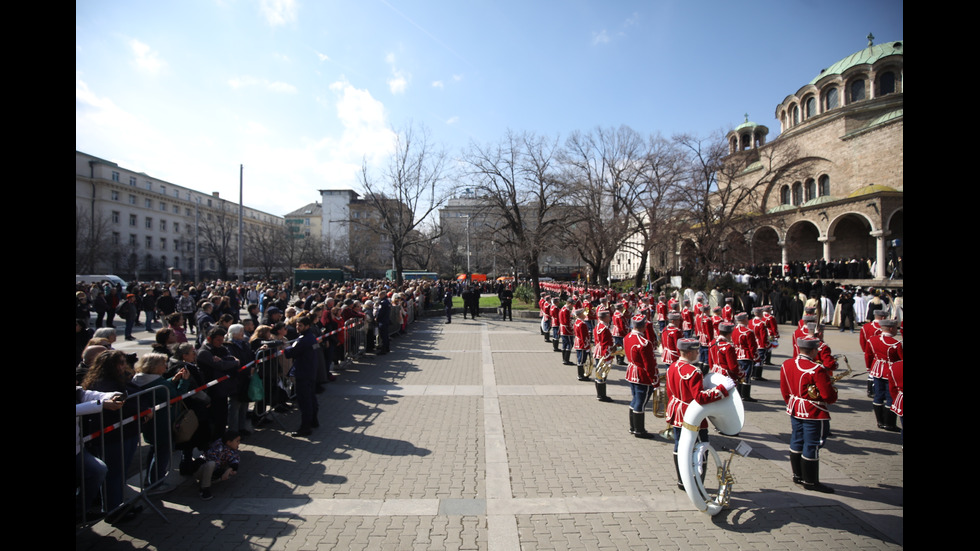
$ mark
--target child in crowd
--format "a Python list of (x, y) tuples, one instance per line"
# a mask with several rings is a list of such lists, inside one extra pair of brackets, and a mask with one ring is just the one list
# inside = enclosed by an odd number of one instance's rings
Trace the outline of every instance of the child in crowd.
[(200, 482), (201, 496), (205, 501), (213, 498), (210, 488), (212, 482), (218, 480), (224, 481), (237, 474), (240, 460), (239, 451), (241, 436), (237, 431), (227, 430), (221, 438), (212, 443), (205, 454), (205, 461), (194, 475)]

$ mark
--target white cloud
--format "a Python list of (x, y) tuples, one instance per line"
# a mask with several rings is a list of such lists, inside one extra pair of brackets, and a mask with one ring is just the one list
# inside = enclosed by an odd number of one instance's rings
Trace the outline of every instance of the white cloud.
[(134, 61), (138, 69), (149, 74), (158, 74), (167, 64), (160, 58), (158, 52), (151, 50), (149, 46), (136, 39), (132, 39), (129, 44), (134, 56)]
[(395, 67), (396, 60), (394, 53), (388, 53), (385, 58), (386, 63), (390, 64), (391, 72), (391, 76), (387, 81), (391, 94), (403, 94), (406, 90), (411, 77), (411, 75)]
[(610, 39), (605, 28), (603, 30), (597, 33), (593, 31), (593, 36), (592, 45), (595, 46), (599, 44), (609, 43)]
[(640, 16), (638, 12), (633, 12), (631, 16), (624, 21), (623, 26), (625, 27), (629, 27), (637, 23), (638, 23)]
[(454, 81), (458, 82), (462, 80), (463, 79), (463, 75), (459, 74), (454, 74), (452, 78), (453, 78)]
[(228, 84), (234, 89), (236, 89), (253, 86), (260, 86), (270, 91), (280, 93), (287, 93), (292, 94), (297, 92), (296, 87), (287, 83), (276, 81), (275, 82), (248, 76), (242, 76), (229, 79)]
[(453, 116), (446, 121), (446, 124), (451, 125), (455, 124), (459, 121), (459, 117), (457, 116)]
[(260, 6), (260, 10), (263, 16), (271, 26), (279, 26), (284, 25), (289, 22), (295, 21), (296, 17), (297, 6), (295, 0), (262, 0)]
[(331, 59), (326, 55), (314, 50), (320, 62), (328, 61)]
[(442, 89), (444, 88), (444, 83), (441, 81), (437, 80), (432, 82), (432, 87)]

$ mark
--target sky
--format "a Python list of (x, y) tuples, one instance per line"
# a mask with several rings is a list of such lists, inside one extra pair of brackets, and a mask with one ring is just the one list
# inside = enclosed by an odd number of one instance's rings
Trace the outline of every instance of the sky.
[(245, 204), (280, 216), (319, 199), (318, 189), (362, 189), (357, 180), (363, 163), (376, 168), (391, 155), (394, 133), (411, 126), (428, 129), (434, 143), (458, 161), (472, 144), (485, 145), (502, 140), (509, 129), (565, 140), (571, 132), (628, 125), (643, 135), (689, 133), (704, 136), (727, 131), (748, 119), (770, 127), (770, 140), (780, 132), (775, 106), (835, 62), (866, 47), (869, 31), (877, 43), (904, 40), (902, 0), (753, 0), (733, 1), (535, 0), (167, 0), (76, 0), (76, 149), (175, 184), (237, 200), (240, 165), (244, 165)]

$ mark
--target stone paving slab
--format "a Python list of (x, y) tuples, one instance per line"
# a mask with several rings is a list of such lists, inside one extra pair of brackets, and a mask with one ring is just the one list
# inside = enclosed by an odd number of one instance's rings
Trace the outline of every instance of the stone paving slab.
[[(791, 483), (787, 451), (789, 423), (778, 389), (778, 367), (766, 367), (767, 382), (756, 383), (751, 394), (761, 402), (746, 405), (746, 425), (737, 439), (713, 434), (712, 445), (722, 449), (743, 441), (754, 448), (749, 457), (736, 457), (732, 466), (736, 479), (731, 506), (712, 518), (697, 512), (675, 485), (670, 442), (638, 440), (627, 434), (629, 389), (622, 381), (622, 367), (613, 368), (607, 389), (615, 403), (596, 402), (593, 384), (576, 382), (574, 367), (566, 367), (539, 335), (536, 319), (501, 323), (487, 316), (446, 325), (438, 318), (423, 320), (393, 342), (391, 355), (363, 357), (320, 395), (322, 427), (310, 439), (294, 439), (269, 424), (243, 442), (243, 469), (237, 478), (215, 485), (215, 500), (202, 502), (192, 481), (172, 475), (179, 488), (158, 501), (170, 524), (147, 510), (131, 523), (115, 527), (100, 523), (76, 533), (76, 549), (408, 549), (712, 549), (724, 546), (742, 549), (894, 549), (903, 546), (903, 455), (900, 436), (875, 429), (863, 376), (839, 382), (841, 401), (832, 408), (834, 437), (821, 452), (821, 478), (838, 491), (833, 495), (808, 493)], [(856, 335), (829, 332), (826, 339), (835, 352), (849, 354), (854, 371), (864, 371)], [(790, 349), (786, 337), (773, 358), (778, 364)], [(282, 417), (287, 430), (299, 423), (297, 412)], [(656, 430), (664, 423), (647, 413), (647, 429)]]

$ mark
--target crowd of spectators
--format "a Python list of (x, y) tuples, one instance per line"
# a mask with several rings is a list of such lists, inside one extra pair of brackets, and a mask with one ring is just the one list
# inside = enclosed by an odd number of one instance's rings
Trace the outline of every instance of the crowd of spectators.
[[(143, 462), (149, 492), (163, 492), (171, 489), (164, 480), (174, 451), (180, 452), (179, 473), (201, 479), (201, 497), (210, 499), (210, 479), (226, 478), (238, 470), (237, 443), (266, 421), (270, 411), (287, 412), (296, 407), (294, 363), (284, 353), (300, 335), (300, 329), (311, 332), (317, 341), (311, 392), (319, 392), (333, 379), (355, 343), (363, 343), (363, 351), (381, 355), (391, 351), (391, 339), (407, 332), (409, 324), (453, 285), (449, 282), (408, 282), (399, 286), (385, 279), (342, 282), (305, 282), (296, 286), (263, 282), (213, 282), (190, 283), (132, 282), (125, 289), (104, 282), (76, 287), (76, 487), (85, 487), (86, 502), (76, 501), (76, 513), (96, 504), (117, 523), (138, 514), (139, 507), (123, 507), (123, 478), (133, 462), (139, 438), (143, 438), (151, 452)], [(173, 416), (150, 415), (82, 444), (82, 436), (95, 433), (154, 405), (196, 390), (169, 409)], [(151, 351), (139, 356), (114, 349), (118, 330), (127, 338), (151, 343)], [(137, 392), (160, 387), (138, 402), (129, 398)], [(94, 498), (103, 480), (106, 486), (100, 502)], [(181, 423), (188, 418), (191, 411), (196, 423)], [(178, 425), (186, 432), (177, 436)]]

